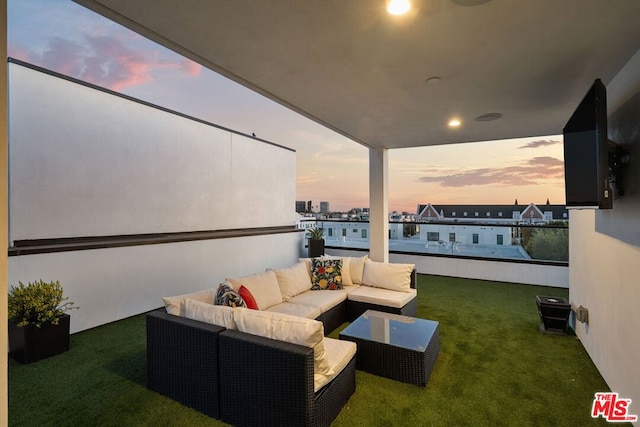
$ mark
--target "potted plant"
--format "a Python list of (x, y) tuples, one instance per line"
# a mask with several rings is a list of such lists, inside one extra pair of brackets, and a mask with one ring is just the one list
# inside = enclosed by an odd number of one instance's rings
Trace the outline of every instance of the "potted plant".
[(67, 351), (69, 346), (70, 315), (65, 312), (76, 307), (64, 296), (62, 287), (58, 281), (48, 283), (41, 280), (32, 283), (30, 282), (25, 286), (21, 281), (17, 287), (12, 286), (8, 296), (8, 327), (10, 356), (20, 362), (27, 364)]
[(309, 230), (309, 234), (310, 238), (308, 246), (308, 255), (310, 258), (317, 257), (324, 255), (324, 246), (325, 242), (323, 236), (324, 236), (324, 232), (323, 228), (313, 228)]

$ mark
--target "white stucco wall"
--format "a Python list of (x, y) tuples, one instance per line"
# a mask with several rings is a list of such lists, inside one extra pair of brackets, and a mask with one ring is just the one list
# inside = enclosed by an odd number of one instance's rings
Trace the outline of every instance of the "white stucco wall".
[[(569, 272), (567, 267), (561, 266), (541, 265), (530, 263), (519, 263), (500, 261), (466, 259), (462, 257), (441, 257), (390, 253), (389, 262), (408, 263), (415, 264), (417, 273), (505, 282), (568, 288), (569, 281)], [(328, 254), (339, 256), (362, 256), (367, 252), (331, 248), (326, 250)]]
[(575, 306), (582, 305), (589, 310), (589, 324), (576, 323), (576, 333), (608, 385), (623, 398), (632, 399), (631, 414), (640, 415), (640, 178), (640, 50), (607, 86), (609, 121), (609, 138), (625, 147), (631, 154), (631, 162), (627, 168), (625, 180), (626, 195), (614, 201), (612, 211), (572, 210), (570, 214), (570, 301)]
[[(14, 240), (181, 232), (291, 226), (295, 224), (295, 151), (242, 135), (14, 63), (9, 63), (9, 242), (11, 247)], [(227, 277), (236, 277), (292, 265), (302, 254), (304, 232), (283, 233), (185, 242), (14, 256), (9, 257), (8, 273), (10, 286), (40, 279), (47, 281), (60, 280), (67, 296), (81, 309), (72, 311), (71, 332), (77, 332), (163, 306), (161, 298), (218, 286)]]
[(140, 246), (66, 252), (9, 257), (9, 283), (14, 284), (42, 278), (46, 280), (59, 280), (66, 294), (80, 309), (71, 311), (71, 333), (77, 332), (144, 312), (164, 305), (161, 298), (216, 287), (227, 277), (237, 277), (262, 272), (269, 268), (281, 268), (293, 265), (301, 255), (304, 232), (290, 233)]
[(10, 240), (191, 231), (286, 225), (295, 224), (295, 152), (136, 102), (10, 62), (9, 66), (10, 146), (9, 171), (10, 175), (9, 204)]

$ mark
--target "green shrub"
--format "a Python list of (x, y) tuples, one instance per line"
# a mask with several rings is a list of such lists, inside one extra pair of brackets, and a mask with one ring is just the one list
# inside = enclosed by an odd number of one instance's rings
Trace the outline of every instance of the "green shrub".
[(310, 239), (313, 240), (322, 240), (324, 235), (324, 229), (322, 228), (310, 228), (309, 231)]
[(16, 323), (20, 327), (32, 324), (40, 328), (45, 323), (58, 324), (59, 317), (69, 310), (76, 307), (72, 307), (74, 303), (68, 301), (68, 297), (64, 297), (62, 287), (58, 281), (47, 283), (41, 280), (31, 283), (30, 281), (26, 287), (21, 281), (17, 287), (12, 286), (8, 296), (8, 313), (9, 319)]

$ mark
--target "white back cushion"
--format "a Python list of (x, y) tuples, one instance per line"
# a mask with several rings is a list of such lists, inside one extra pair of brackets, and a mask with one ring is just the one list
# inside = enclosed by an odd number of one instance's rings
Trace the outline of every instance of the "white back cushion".
[(404, 292), (410, 292), (411, 273), (415, 266), (414, 264), (386, 263), (380, 262), (376, 262), (366, 259), (363, 277), (363, 284), (369, 286)]
[(293, 297), (303, 292), (311, 289), (312, 285), (305, 262), (299, 262), (295, 265), (288, 268), (273, 270), (276, 275), (283, 301), (287, 302)]
[(184, 317), (224, 327), (228, 329), (237, 329), (234, 318), (234, 309), (231, 307), (218, 305), (214, 305), (188, 298), (184, 302), (185, 308), (185, 312)]
[(162, 297), (167, 313), (178, 316), (184, 316), (184, 300), (188, 298), (207, 303), (214, 304), (217, 289), (214, 288), (200, 291), (171, 297)]
[(363, 284), (363, 276), (366, 260), (368, 259), (368, 255), (361, 257), (350, 257), (350, 269), (351, 277), (353, 284)]
[(226, 280), (233, 284), (233, 288), (237, 291), (243, 285), (251, 292), (260, 310), (263, 310), (269, 307), (282, 302), (282, 297), (276, 275), (273, 270), (267, 270), (266, 272), (238, 278), (227, 278)]

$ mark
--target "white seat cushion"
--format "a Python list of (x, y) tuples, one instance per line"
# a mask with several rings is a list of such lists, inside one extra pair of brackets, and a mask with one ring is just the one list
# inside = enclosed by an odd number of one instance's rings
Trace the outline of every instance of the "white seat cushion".
[(291, 298), (306, 291), (311, 289), (312, 285), (308, 270), (305, 262), (299, 262), (290, 268), (278, 269), (273, 270), (276, 275), (283, 301), (287, 302)]
[(224, 327), (228, 329), (236, 329), (236, 326), (234, 318), (234, 310), (232, 307), (219, 305), (214, 305), (188, 298), (184, 302), (185, 308), (185, 312), (184, 317)]
[(267, 270), (266, 272), (238, 278), (227, 278), (226, 280), (230, 282), (236, 291), (243, 285), (250, 291), (256, 302), (259, 310), (264, 310), (271, 306), (282, 303), (282, 297), (278, 283), (277, 276), (273, 270)]
[(310, 305), (300, 304), (289, 302), (283, 302), (283, 303), (272, 306), (266, 309), (266, 311), (282, 313), (311, 319), (315, 319), (322, 314), (320, 307), (315, 307)]
[(350, 341), (336, 339), (325, 337), (323, 341), (330, 367), (334, 373), (332, 376), (326, 376), (320, 381), (315, 383), (314, 391), (316, 392), (325, 385), (329, 383), (331, 379), (335, 378), (349, 363), (355, 356), (357, 348), (356, 344)]
[(418, 295), (416, 289), (412, 289), (408, 292), (401, 292), (380, 288), (365, 286), (361, 286), (361, 287), (349, 293), (348, 296), (349, 300), (354, 301), (397, 308), (401, 308)]
[(343, 287), (342, 291), (346, 292), (347, 294), (347, 295), (353, 291), (360, 288), (363, 285), (357, 285), (353, 284), (355, 285), (347, 286)]
[(184, 316), (184, 301), (188, 298), (207, 303), (214, 304), (217, 289), (215, 288), (195, 292), (171, 297), (162, 297), (165, 307), (168, 314), (179, 316)]
[(314, 320), (285, 314), (256, 310), (238, 309), (233, 312), (236, 324), (239, 331), (268, 338), (305, 346), (314, 349), (314, 385), (323, 382), (326, 376), (331, 378), (334, 374), (330, 367), (324, 344), (324, 330), (322, 322)]
[(412, 264), (389, 263), (379, 262), (375, 262), (367, 259), (365, 264), (362, 284), (369, 286), (387, 289), (404, 292), (410, 292), (411, 274), (416, 265)]
[(327, 311), (346, 300), (347, 294), (342, 290), (309, 290), (289, 300), (289, 302), (308, 305), (315, 307), (319, 307), (323, 313)]

